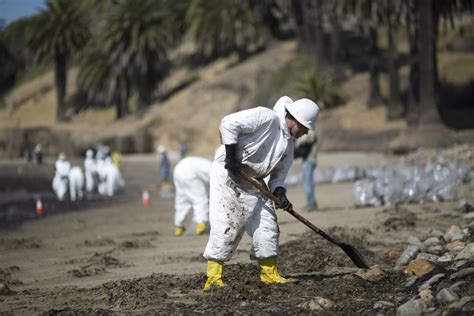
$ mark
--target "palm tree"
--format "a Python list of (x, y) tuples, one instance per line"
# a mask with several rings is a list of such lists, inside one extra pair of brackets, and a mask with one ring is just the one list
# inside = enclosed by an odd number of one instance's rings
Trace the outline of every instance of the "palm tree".
[(65, 100), (67, 81), (68, 62), (72, 54), (76, 52), (84, 46), (88, 39), (90, 34), (85, 14), (77, 5), (75, 1), (61, 0), (51, 0), (46, 3), (47, 7), (36, 19), (36, 30), (30, 34), (29, 43), (30, 48), (41, 58), (52, 56), (55, 68), (55, 82), (57, 94), (57, 104), (56, 119), (60, 121), (65, 120)]
[(236, 51), (243, 57), (252, 50), (262, 47), (266, 41), (264, 29), (262, 23), (252, 9), (249, 1), (231, 0), (194, 0), (191, 4), (187, 12), (186, 19), (189, 26), (189, 33), (195, 41), (197, 45), (197, 57), (209, 60)]
[(84, 56), (80, 72), (80, 82), (91, 91), (88, 96), (98, 98), (106, 102), (115, 102), (117, 107), (117, 115), (118, 119), (129, 113), (128, 103), (132, 95), (136, 93), (138, 100), (138, 111), (142, 111), (150, 102), (152, 92), (156, 85), (164, 76), (168, 68), (167, 50), (173, 42), (176, 33), (174, 16), (168, 10), (166, 5), (167, 1), (139, 0), (125, 0), (111, 7), (104, 24), (104, 28), (94, 43), (95, 47), (90, 48)]

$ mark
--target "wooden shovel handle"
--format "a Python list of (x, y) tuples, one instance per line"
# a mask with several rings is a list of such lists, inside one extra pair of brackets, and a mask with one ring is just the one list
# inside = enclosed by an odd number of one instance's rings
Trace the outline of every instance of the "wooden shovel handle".
[[(320, 235), (324, 238), (333, 243), (334, 243), (339, 245), (343, 243), (328, 235), (323, 231), (309, 221), (298, 213), (292, 209), (286, 212), (289, 213), (312, 230)], [(261, 183), (255, 179), (251, 177), (241, 170), (239, 175), (256, 188), (267, 197), (273, 201), (278, 203), (280, 199), (270, 192), (268, 188)]]

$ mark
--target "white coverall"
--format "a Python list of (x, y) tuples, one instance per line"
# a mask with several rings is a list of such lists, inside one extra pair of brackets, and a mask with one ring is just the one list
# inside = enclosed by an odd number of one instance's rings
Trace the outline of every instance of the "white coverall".
[(285, 119), (285, 103), (292, 101), (287, 97), (281, 97), (272, 110), (264, 107), (258, 107), (230, 114), (223, 119), (220, 128), (223, 145), (218, 148), (212, 167), (210, 181), (210, 222), (211, 226), (210, 237), (203, 256), (209, 260), (228, 261), (236, 249), (245, 230), (253, 239), (251, 251), (251, 258), (264, 259), (277, 256), (278, 249), (279, 229), (274, 205), (256, 189), (237, 176), (230, 176), (228, 172), (224, 167), (225, 153), (225, 144), (237, 144), (237, 157), (245, 165), (244, 172), (257, 179), (264, 179), (269, 176), (268, 187), (273, 192), (276, 187), (285, 187), (284, 180), (293, 161), (294, 139), (289, 132)]
[(70, 163), (68, 161), (59, 159), (55, 163), (55, 170), (56, 170), (54, 178), (53, 177), (52, 187), (55, 192), (58, 199), (60, 200), (64, 200), (68, 187), (68, 178), (71, 167)]
[(116, 165), (112, 161), (109, 157), (104, 160), (100, 170), (99, 174), (101, 178), (101, 182), (99, 185), (99, 193), (111, 197), (115, 195), (120, 187), (124, 186), (124, 181), (119, 170)]
[(205, 158), (189, 156), (183, 159), (175, 166), (173, 174), (173, 179), (176, 192), (175, 199), (175, 227), (184, 227), (186, 215), (192, 207), (194, 211), (193, 221), (197, 223), (209, 223), (209, 196), (208, 192), (210, 173), (212, 162)]
[(86, 187), (87, 192), (91, 193), (94, 189), (94, 177), (97, 171), (97, 167), (96, 160), (94, 159), (92, 151), (88, 151), (85, 159), (84, 162), (85, 177)]
[(77, 196), (81, 201), (83, 198), (84, 176), (84, 175), (80, 167), (76, 166), (75, 166), (71, 168), (69, 175), (69, 187), (70, 197), (71, 201), (75, 201)]

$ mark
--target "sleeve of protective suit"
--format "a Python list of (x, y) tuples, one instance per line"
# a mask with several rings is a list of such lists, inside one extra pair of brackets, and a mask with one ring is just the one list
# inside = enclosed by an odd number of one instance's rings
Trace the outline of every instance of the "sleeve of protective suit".
[(288, 144), (285, 155), (282, 159), (276, 166), (272, 172), (268, 183), (269, 189), (273, 192), (277, 187), (281, 187), (286, 188), (285, 181), (286, 178), (291, 165), (292, 165), (294, 157), (294, 141), (289, 141)]
[(267, 115), (257, 107), (258, 108), (254, 108), (233, 113), (224, 117), (221, 122), (220, 127), (221, 140), (223, 145), (235, 144), (238, 142), (239, 134), (249, 134), (255, 132), (262, 124), (273, 119), (271, 116)]

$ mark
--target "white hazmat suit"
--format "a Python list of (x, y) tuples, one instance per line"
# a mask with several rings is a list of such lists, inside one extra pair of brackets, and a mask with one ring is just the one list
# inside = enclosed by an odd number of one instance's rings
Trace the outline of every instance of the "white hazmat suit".
[[(210, 237), (204, 253), (205, 259), (225, 262), (230, 259), (237, 247), (245, 230), (253, 238), (251, 256), (260, 259), (270, 258), (277, 256), (279, 232), (276, 213), (273, 204), (256, 189), (237, 177), (231, 176), (224, 166), (226, 152), (223, 144), (216, 153), (211, 172), (210, 185), (210, 222), (211, 226)], [(269, 176), (268, 186), (271, 191), (278, 187), (285, 187), (284, 180), (293, 161), (294, 139), (291, 135), (285, 121), (285, 102), (293, 102), (287, 97), (283, 97), (278, 100), (273, 110), (263, 107), (258, 107), (230, 114), (223, 119), (220, 128), (222, 143), (227, 144), (237, 144), (237, 154), (243, 165), (250, 167), (244, 169), (248, 174), (257, 179), (263, 179)]]
[(75, 166), (71, 168), (69, 175), (69, 187), (70, 197), (71, 201), (75, 201), (78, 197), (81, 201), (83, 198), (84, 176), (84, 175), (80, 167), (76, 166)]
[(208, 192), (210, 173), (212, 162), (205, 158), (189, 156), (183, 159), (174, 167), (173, 178), (175, 189), (175, 227), (184, 227), (186, 215), (192, 207), (194, 211), (193, 221), (199, 224), (209, 223), (209, 196)]
[(94, 178), (96, 174), (97, 170), (97, 165), (96, 160), (95, 160), (93, 151), (89, 148), (86, 152), (86, 157), (84, 161), (85, 179), (87, 192), (89, 193), (93, 192), (94, 188)]
[(111, 197), (116, 194), (120, 187), (123, 187), (125, 183), (123, 179), (120, 171), (117, 167), (112, 161), (109, 157), (104, 160), (102, 165), (101, 165), (99, 174), (101, 178), (101, 181), (99, 185), (99, 193)]
[(66, 160), (64, 155), (60, 155), (60, 157), (55, 163), (55, 175), (53, 179), (52, 186), (53, 190), (55, 191), (56, 195), (59, 200), (64, 200), (68, 187), (68, 181), (69, 173), (71, 169), (71, 164)]

